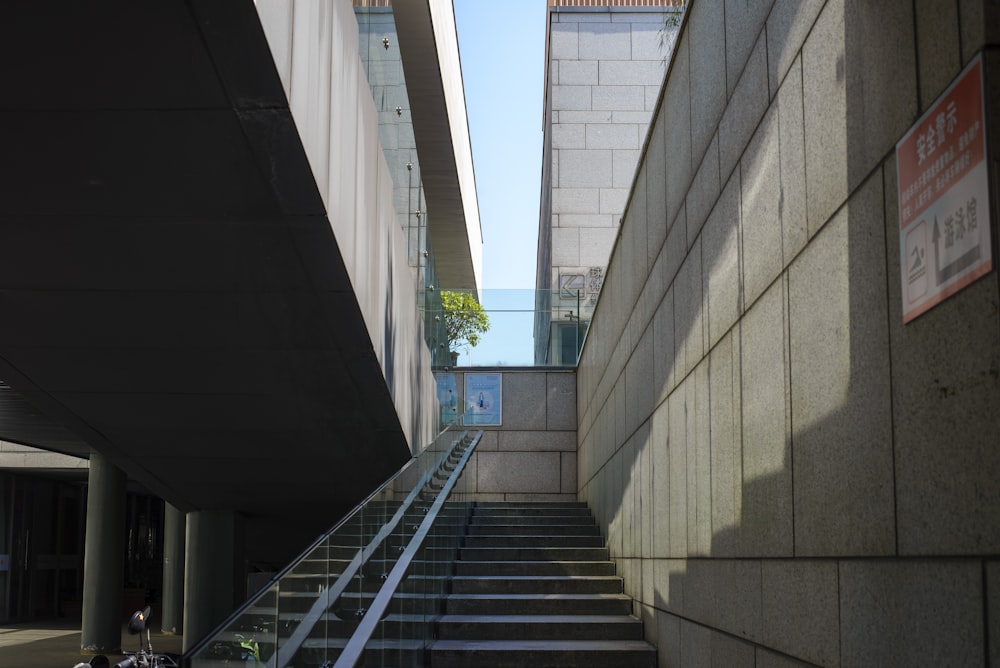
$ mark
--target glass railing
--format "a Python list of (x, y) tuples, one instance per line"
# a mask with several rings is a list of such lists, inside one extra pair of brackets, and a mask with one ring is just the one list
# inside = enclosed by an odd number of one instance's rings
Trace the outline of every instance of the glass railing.
[[(429, 212), (422, 180), (422, 171), (417, 149), (398, 35), (399, 31), (391, 3), (387, 0), (352, 0), (359, 33), (359, 52), (378, 118), (379, 143), (393, 184), (393, 207), (404, 236), (408, 264), (413, 273), (418, 292), (417, 297), (420, 308), (426, 312), (440, 307), (440, 301), (432, 287), (439, 283), (434, 250), (429, 224), (433, 212)], [(438, 365), (438, 341), (445, 338), (432, 321), (424, 321), (425, 339), (432, 353), (432, 363)]]
[(186, 654), (181, 664), (189, 668), (209, 668), (239, 662), (252, 662), (274, 667), (364, 665), (423, 666), (423, 651), (431, 635), (472, 503), (446, 501), (481, 435), (451, 425), (407, 465), (285, 569), (218, 628)]
[(425, 314), (425, 321), (444, 323), (443, 340), (430, 342), (432, 346), (436, 345), (435, 368), (439, 370), (448, 367), (576, 367), (596, 302), (596, 295), (575, 287), (556, 291), (546, 291), (510, 289), (487, 289), (475, 294), (489, 321), (489, 329), (480, 335), (476, 345), (471, 345), (466, 337), (456, 334), (463, 324), (471, 319), (468, 313), (449, 311), (440, 305)]

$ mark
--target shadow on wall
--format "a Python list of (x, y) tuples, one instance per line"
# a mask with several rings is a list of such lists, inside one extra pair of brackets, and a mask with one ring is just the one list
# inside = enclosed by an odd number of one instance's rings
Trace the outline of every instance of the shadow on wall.
[[(983, 589), (996, 587), (995, 564), (983, 560), (1000, 549), (1000, 456), (995, 447), (1000, 402), (996, 275), (983, 279), (908, 325), (902, 325), (894, 144), (975, 52), (959, 53), (957, 11), (933, 28), (954, 41), (936, 39), (946, 75), (917, 70), (914, 26), (928, 19), (903, 3), (777, 2), (739, 17), (740, 8), (693, 0), (673, 63), (680, 84), (668, 86), (636, 181), (581, 367), (580, 496), (592, 504), (634, 597), (662, 612), (644, 611), (648, 633), (658, 637), (663, 665), (690, 665), (696, 655), (727, 665), (774, 665), (791, 657), (823, 665), (896, 664), (983, 665), (985, 630)], [(690, 170), (670, 162), (687, 150), (696, 157)], [(691, 116), (672, 113), (677, 98), (691, 100)], [(729, 81), (725, 94), (704, 90), (706, 81)], [(1000, 59), (987, 52), (987, 71), (997, 71)], [(695, 123), (720, 121), (713, 135)], [(725, 30), (730, 18), (748, 34)], [(717, 76), (696, 78), (714, 65)]]

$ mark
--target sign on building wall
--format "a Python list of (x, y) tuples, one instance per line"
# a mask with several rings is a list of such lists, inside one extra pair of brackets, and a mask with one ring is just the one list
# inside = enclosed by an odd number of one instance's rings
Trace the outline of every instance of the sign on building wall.
[(435, 374), (437, 389), (437, 396), (440, 408), (440, 423), (442, 427), (453, 424), (457, 421), (458, 413), (458, 397), (457, 386), (454, 374), (448, 373), (439, 373)]
[(896, 145), (900, 231), (900, 258), (904, 323), (910, 321), (992, 270), (988, 168), (986, 157), (983, 69), (980, 55), (962, 73)]
[(502, 415), (502, 373), (465, 373), (465, 405), (466, 409), (464, 423), (468, 425), (491, 426), (500, 426)]

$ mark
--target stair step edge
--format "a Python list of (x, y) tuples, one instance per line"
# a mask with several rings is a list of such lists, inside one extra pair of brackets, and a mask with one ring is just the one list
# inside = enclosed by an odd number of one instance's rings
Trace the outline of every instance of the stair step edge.
[(463, 615), (447, 614), (438, 617), (438, 623), (453, 623), (458, 624), (475, 623), (494, 624), (539, 623), (606, 624), (634, 624), (643, 623), (638, 618), (628, 615)]
[(645, 651), (656, 652), (655, 647), (646, 641), (640, 640), (573, 640), (565, 641), (543, 640), (436, 640), (430, 645), (430, 650), (477, 650), (498, 651), (529, 650), (536, 651), (540, 650), (564, 652), (568, 650), (583, 651)]

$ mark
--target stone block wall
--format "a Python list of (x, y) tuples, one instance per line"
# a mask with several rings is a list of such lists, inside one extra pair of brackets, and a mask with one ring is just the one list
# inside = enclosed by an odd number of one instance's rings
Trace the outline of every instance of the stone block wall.
[(538, 310), (561, 309), (555, 316), (541, 315), (536, 327), (536, 364), (573, 364), (575, 359), (563, 359), (551, 321), (560, 321), (571, 309), (584, 320), (589, 320), (625, 205), (643, 139), (651, 118), (675, 33), (680, 9), (654, 3), (641, 7), (605, 6), (549, 6), (544, 137), (537, 276), (538, 289), (555, 291), (551, 297), (543, 297)]
[(644, 148), (578, 371), (579, 489), (598, 516), (660, 656), (660, 667), (703, 665), (750, 666), (987, 665), (1000, 659), (1000, 484), (1000, 329), (996, 270), (905, 326), (902, 322), (895, 144), (973, 57), (982, 51), (987, 80), (987, 134), (997, 155), (1000, 8), (982, 0), (856, 2), (852, 0), (691, 0)]
[[(481, 427), (485, 433), (456, 488), (454, 499), (493, 501), (576, 500), (577, 483), (576, 460), (576, 373), (572, 370), (534, 370), (478, 369), (474, 372), (486, 371), (503, 373), (502, 390), (503, 404), (502, 425), (498, 427)], [(459, 369), (455, 373), (460, 405), (464, 405), (464, 371)]]
[(550, 10), (550, 38), (548, 79), (551, 113), (552, 208), (551, 214), (553, 286), (562, 267), (604, 266), (622, 213), (644, 132), (647, 128), (665, 66), (666, 49), (659, 44), (664, 35), (665, 10), (643, 12), (587, 8), (558, 8)]

